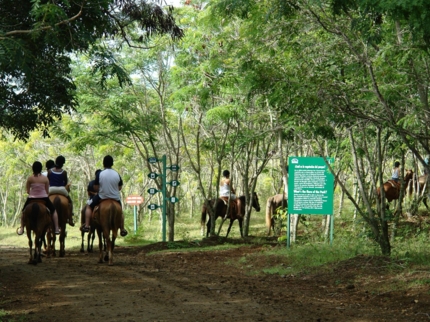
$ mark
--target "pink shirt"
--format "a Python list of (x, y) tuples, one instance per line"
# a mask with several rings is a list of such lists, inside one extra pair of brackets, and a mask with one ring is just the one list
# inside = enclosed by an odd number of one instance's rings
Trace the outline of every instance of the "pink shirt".
[(30, 189), (29, 198), (43, 198), (48, 197), (48, 194), (46, 192), (44, 183), (31, 183), (30, 185)]

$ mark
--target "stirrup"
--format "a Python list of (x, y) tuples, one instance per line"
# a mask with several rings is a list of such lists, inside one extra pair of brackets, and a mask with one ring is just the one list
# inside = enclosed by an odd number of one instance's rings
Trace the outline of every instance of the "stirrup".
[(128, 234), (127, 230), (123, 229), (122, 229), (120, 233), (121, 236), (124, 237)]
[[(16, 230), (16, 233), (19, 235), (23, 235), (24, 233), (24, 228), (20, 227), (19, 226)], [(21, 233), (20, 230), (20, 229), (22, 229)]]

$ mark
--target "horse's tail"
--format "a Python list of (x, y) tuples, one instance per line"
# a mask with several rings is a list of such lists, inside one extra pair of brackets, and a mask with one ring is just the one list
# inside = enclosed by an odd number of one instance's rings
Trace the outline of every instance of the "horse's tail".
[[(61, 199), (59, 195), (55, 196), (53, 204), (54, 204), (54, 207), (57, 212), (58, 223), (59, 227), (61, 227), (63, 218), (62, 216), (63, 214), (62, 209), (63, 211)], [(53, 215), (54, 214), (51, 214), (51, 218)]]
[(113, 236), (117, 236), (118, 229), (122, 228), (121, 227), (122, 214), (121, 211), (117, 211), (117, 207), (121, 207), (119, 206), (119, 202), (117, 205), (115, 200), (110, 204), (109, 209), (108, 221), (110, 226), (109, 229), (113, 231), (112, 232)]
[(272, 223), (273, 205), (273, 198), (275, 197), (269, 197), (266, 204), (266, 223), (267, 233), (268, 237), (270, 235), (270, 231), (272, 227)]
[(32, 206), (32, 207), (29, 220), (30, 220), (30, 227), (33, 231), (37, 229), (37, 225), (38, 219), (40, 212), (40, 208), (38, 203), (36, 202), (34, 202)]

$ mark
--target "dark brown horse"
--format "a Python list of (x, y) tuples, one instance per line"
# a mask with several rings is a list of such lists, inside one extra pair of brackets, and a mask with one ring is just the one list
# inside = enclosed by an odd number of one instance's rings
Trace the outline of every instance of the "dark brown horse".
[[(202, 211), (201, 223), (203, 232), (205, 223), (207, 228), (206, 237), (209, 237), (209, 235), (211, 224), (211, 218), (209, 210), (209, 207), (216, 208), (214, 209), (215, 215), (215, 220), (219, 217), (223, 218), (220, 228), (226, 219), (230, 219), (230, 221), (226, 236), (227, 238), (232, 226), (233, 222), (237, 219), (239, 223), (241, 237), (243, 238), (243, 231), (242, 226), (245, 213), (246, 200), (246, 196), (239, 196), (241, 207), (240, 214), (239, 216), (236, 207), (232, 206), (229, 207), (229, 213), (226, 217), (227, 208), (227, 204), (222, 199), (218, 199), (216, 203), (216, 199), (206, 200), (203, 206)], [(260, 211), (260, 206), (257, 194), (258, 193), (254, 192), (251, 200), (253, 208), (258, 212)], [(209, 213), (209, 218), (206, 224), (206, 217)]]
[[(95, 224), (92, 217), (91, 217), (90, 222), (90, 231), (88, 232), (87, 239), (87, 251), (88, 253), (93, 252), (93, 247), (95, 236)], [(85, 233), (83, 230), (81, 233), (81, 247), (80, 252), (85, 252), (84, 241)], [(86, 223), (85, 222), (85, 211), (87, 206), (84, 206), (81, 211), (81, 226)]]
[[(64, 195), (58, 194), (50, 194), (49, 198), (53, 204), (57, 212), (58, 218), (58, 225), (61, 231), (59, 236), (60, 248), (59, 253), (59, 257), (65, 257), (65, 247), (66, 229), (66, 225), (68, 221), (70, 209), (68, 199)], [(52, 233), (47, 234), (47, 238), (49, 246), (50, 252), (49, 250), (49, 255), (56, 256), (56, 250), (55, 245), (56, 239), (56, 235)]]
[[(37, 263), (42, 262), (41, 257), (41, 252), (42, 242), (45, 235), (48, 229), (53, 225), (50, 213), (46, 206), (44, 201), (40, 200), (34, 200), (29, 203), (25, 208), (23, 212), (23, 219), (24, 225), (26, 229), (30, 251), (29, 250), (30, 255), (28, 263), (36, 265)], [(31, 232), (33, 232), (34, 240), (34, 255), (33, 252), (33, 243), (32, 239)]]
[(275, 231), (275, 218), (274, 218), (279, 208), (284, 209), (287, 207), (287, 202), (285, 194), (277, 194), (273, 196), (272, 196), (267, 199), (266, 206), (266, 218), (267, 236), (270, 236), (271, 228), (272, 230), (274, 235), (277, 235)]
[[(106, 199), (101, 201), (99, 205), (95, 208), (93, 213), (93, 217), (97, 232), (99, 240), (99, 249), (100, 253), (99, 258), (99, 263), (103, 263), (103, 259), (105, 261), (109, 261), (109, 265), (113, 265), (113, 252), (115, 244), (115, 241), (118, 235), (118, 230), (120, 229), (122, 220), (122, 209), (120, 204), (118, 201), (110, 199)], [(106, 253), (103, 258), (103, 249), (102, 234), (106, 241)], [(111, 235), (111, 231), (112, 233), (112, 238)]]
[[(401, 183), (393, 180), (389, 180), (383, 184), (384, 194), (389, 204), (392, 200), (398, 200), (400, 195), (400, 193)], [(406, 187), (408, 187), (409, 183), (412, 178), (414, 173), (413, 170), (406, 170), (406, 173), (404, 179), (404, 187), (406, 192)], [(378, 187), (376, 192), (379, 200), (381, 196), (380, 187)], [(388, 203), (387, 206), (388, 208)]]

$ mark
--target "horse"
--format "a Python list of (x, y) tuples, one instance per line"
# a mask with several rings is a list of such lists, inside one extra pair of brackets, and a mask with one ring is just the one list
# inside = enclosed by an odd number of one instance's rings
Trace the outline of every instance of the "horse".
[[(58, 194), (50, 194), (49, 198), (53, 204), (57, 212), (58, 218), (58, 224), (60, 229), (60, 233), (59, 238), (60, 246), (59, 257), (65, 257), (65, 246), (66, 228), (66, 224), (68, 221), (70, 209), (68, 199), (64, 195)], [(47, 233), (48, 239), (49, 250), (50, 249), (49, 253), (56, 257), (56, 250), (55, 245), (56, 239), (56, 235), (52, 233), (48, 234)]]
[[(401, 183), (393, 180), (389, 180), (383, 184), (384, 194), (389, 204), (392, 200), (398, 200), (400, 195), (400, 193)], [(413, 170), (406, 170), (406, 173), (404, 179), (404, 187), (405, 191), (408, 186), (410, 181), (412, 178), (414, 173)], [(378, 199), (380, 200), (381, 194), (380, 187), (378, 187), (376, 192), (377, 194)], [(387, 207), (388, 209), (388, 205), (387, 203)]]
[[(90, 220), (90, 231), (88, 232), (87, 241), (87, 252), (92, 254), (93, 250), (93, 246), (95, 237), (95, 224), (92, 218)], [(81, 247), (80, 251), (81, 253), (85, 252), (84, 243), (84, 239), (85, 233), (83, 230), (81, 233)], [(82, 208), (81, 213), (81, 226), (86, 223), (85, 222), (85, 211), (87, 206), (86, 205)]]
[[(202, 231), (206, 220), (206, 216), (209, 212), (208, 209), (211, 205), (212, 208), (217, 207), (214, 209), (215, 215), (215, 220), (219, 217), (224, 218), (220, 226), (220, 230), (224, 221), (228, 218), (230, 219), (230, 223), (227, 231), (226, 238), (227, 238), (232, 226), (233, 222), (237, 219), (239, 223), (241, 237), (243, 238), (243, 231), (242, 226), (245, 212), (246, 198), (245, 196), (240, 196), (239, 198), (241, 202), (241, 211), (239, 217), (236, 207), (230, 205), (229, 210), (229, 214), (226, 215), (227, 210), (227, 206), (226, 202), (222, 199), (216, 199), (206, 200), (203, 206), (202, 211), (202, 215), (201, 219)], [(260, 206), (257, 194), (258, 193), (254, 192), (251, 200), (253, 208), (258, 212), (260, 211)], [(207, 229), (206, 237), (209, 237), (209, 235), (211, 224), (211, 215), (206, 223)]]
[(428, 174), (425, 174), (418, 177), (415, 176), (408, 186), (408, 194), (410, 198), (413, 193), (416, 193), (418, 197), (422, 200), (427, 210), (429, 210), (430, 209), (427, 203), (428, 193), (429, 189), (427, 179)]
[(285, 194), (277, 194), (273, 196), (272, 196), (267, 199), (266, 206), (266, 218), (267, 236), (270, 236), (271, 228), (273, 231), (274, 236), (275, 234), (275, 220), (274, 216), (275, 216), (278, 209), (279, 208), (285, 209), (287, 206), (287, 200)]
[[(42, 254), (41, 251), (42, 245), (42, 241), (48, 229), (53, 225), (50, 213), (45, 204), (43, 200), (33, 200), (27, 205), (23, 211), (23, 222), (27, 232), (28, 242), (30, 249), (29, 253), (30, 255), (28, 264), (38, 265), (36, 264), (42, 262), (41, 258)], [(32, 230), (34, 237), (34, 255), (33, 252), (33, 242), (31, 236)]]
[[(115, 241), (118, 235), (118, 230), (120, 229), (122, 220), (122, 208), (119, 202), (115, 200), (111, 199), (103, 199), (100, 203), (93, 211), (93, 218), (96, 228), (97, 233), (99, 240), (99, 263), (103, 263), (103, 259), (105, 261), (109, 261), (109, 266), (113, 265), (113, 252), (115, 244)], [(106, 253), (103, 258), (103, 251), (102, 234), (106, 241)], [(112, 239), (110, 234), (112, 231)]]

